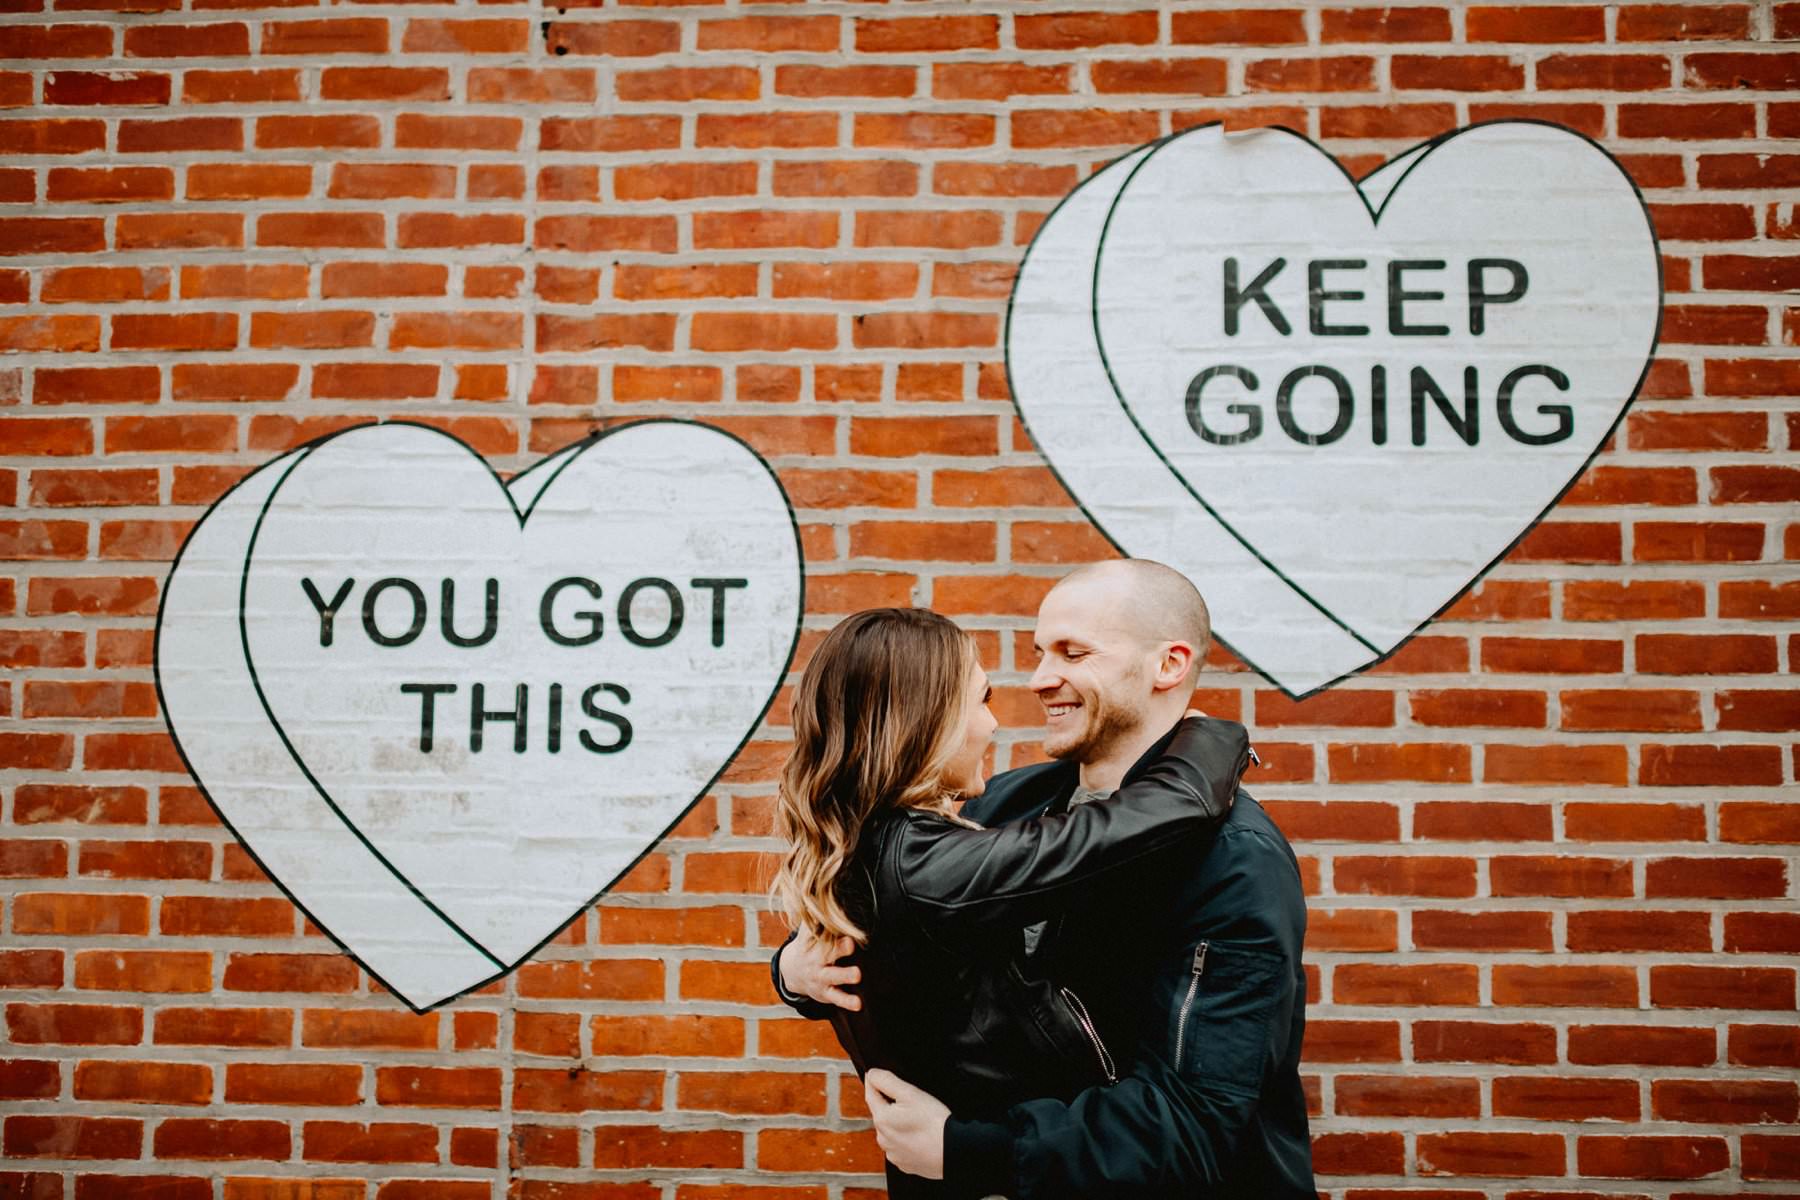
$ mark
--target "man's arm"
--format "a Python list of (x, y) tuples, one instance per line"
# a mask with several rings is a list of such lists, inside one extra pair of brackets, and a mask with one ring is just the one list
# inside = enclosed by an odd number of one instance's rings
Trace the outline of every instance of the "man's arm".
[(1304, 928), (1304, 900), (1298, 875), (1285, 846), (1255, 831), (1230, 832), (1212, 851), (1230, 853), (1230, 869), (1205, 899), (1206, 911), (1220, 914), (1185, 1020), (1179, 1063), (1160, 1031), (1177, 1027), (1170, 1013), (1152, 1013), (1149, 1037), (1130, 1073), (1112, 1088), (1092, 1087), (1068, 1103), (1041, 1098), (1016, 1105), (998, 1123), (950, 1119), (943, 1128), (942, 1152), (945, 1181), (972, 1194), (1000, 1192), (1020, 1200), (1073, 1194), (1130, 1197), (1205, 1195), (1234, 1173), (1243, 1137), (1276, 1070), (1291, 1070), (1293, 1009), (1305, 1001), (1299, 967)]

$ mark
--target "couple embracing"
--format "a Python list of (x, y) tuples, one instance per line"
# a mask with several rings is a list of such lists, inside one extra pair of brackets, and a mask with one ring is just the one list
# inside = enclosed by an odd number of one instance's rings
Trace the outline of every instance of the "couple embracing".
[(806, 668), (794, 698), (794, 747), (781, 779), (777, 824), (787, 846), (774, 889), (796, 931), (771, 962), (776, 991), (805, 1016), (829, 1020), (864, 1081), (894, 1198), (1229, 1197), (1310, 1200), (1315, 1196), (1300, 1061), (1306, 984), (1300, 961), (1306, 913), (1296, 858), (1277, 827), (1238, 784), (1251, 755), (1243, 726), (1187, 709), (1211, 630), (1202, 597), (1180, 572), (1142, 559), (1085, 566), (1064, 579), (1042, 601), (1034, 637), (1041, 659), (1030, 685), (1045, 707), (1048, 762), (981, 778), (995, 723), (973, 642), (950, 621), (924, 610), (886, 609), (854, 614), (828, 633)]

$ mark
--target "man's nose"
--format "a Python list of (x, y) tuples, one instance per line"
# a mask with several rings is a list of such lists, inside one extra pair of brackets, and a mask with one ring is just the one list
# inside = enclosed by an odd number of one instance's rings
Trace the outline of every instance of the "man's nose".
[(1042, 693), (1054, 690), (1061, 686), (1062, 681), (1060, 675), (1051, 669), (1048, 655), (1041, 658), (1030, 679), (1028, 685), (1034, 692)]

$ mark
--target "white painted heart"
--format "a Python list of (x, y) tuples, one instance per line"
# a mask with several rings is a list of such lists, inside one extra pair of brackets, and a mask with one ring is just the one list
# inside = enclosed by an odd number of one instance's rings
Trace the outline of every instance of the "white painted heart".
[(1479, 579), (1573, 482), (1615, 426), (1646, 372), (1660, 317), (1660, 261), (1643, 201), (1617, 162), (1578, 133), (1535, 122), (1494, 122), (1416, 147), (1356, 186), (1317, 147), (1283, 129), (1229, 136), (1216, 127), (1198, 128), (1132, 152), (1079, 187), (1041, 228), (1022, 266), (1009, 313), (1007, 354), (1015, 401), (1035, 440), (1091, 517), (1126, 553), (1170, 561), (1206, 593), (1221, 638), (1292, 695), (1306, 694), (1384, 658)]
[(801, 607), (800, 547), (791, 512), (771, 471), (744, 444), (708, 426), (658, 420), (629, 426), (559, 455), (504, 487), (469, 449), (437, 431), (406, 425), (363, 426), (266, 465), (206, 515), (171, 573), (160, 622), (157, 666), (166, 712), (183, 754), (215, 805), (283, 888), (378, 977), (415, 1007), (429, 1007), (516, 966), (633, 864), (715, 779), (761, 718), (791, 658)]

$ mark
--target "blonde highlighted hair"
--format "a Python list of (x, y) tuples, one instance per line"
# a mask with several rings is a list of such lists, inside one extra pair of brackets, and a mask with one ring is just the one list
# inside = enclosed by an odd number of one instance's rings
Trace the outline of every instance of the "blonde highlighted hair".
[(976, 659), (971, 639), (950, 620), (923, 609), (883, 608), (853, 614), (831, 630), (817, 648), (797, 685), (792, 704), (793, 748), (785, 764), (777, 795), (776, 828), (788, 845), (770, 890), (792, 924), (825, 939), (849, 936), (860, 943), (868, 939), (839, 902), (836, 885), (871, 817), (888, 810), (919, 807), (954, 817), (951, 792), (942, 784), (946, 768), (961, 745), (968, 701), (968, 674)]

